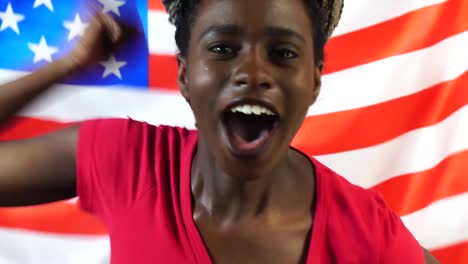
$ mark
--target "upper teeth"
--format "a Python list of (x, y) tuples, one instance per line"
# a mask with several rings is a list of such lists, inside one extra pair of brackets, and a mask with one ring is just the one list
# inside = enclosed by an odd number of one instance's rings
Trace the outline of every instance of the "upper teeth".
[(257, 105), (238, 105), (240, 106), (233, 107), (230, 111), (234, 113), (237, 112), (238, 112), (249, 115), (253, 114), (256, 115), (260, 115), (264, 114), (273, 116), (274, 115), (275, 115), (272, 111), (264, 107)]

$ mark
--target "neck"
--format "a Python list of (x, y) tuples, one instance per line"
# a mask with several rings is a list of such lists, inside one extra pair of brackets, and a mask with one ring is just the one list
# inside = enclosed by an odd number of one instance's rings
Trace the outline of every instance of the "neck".
[[(286, 156), (273, 168), (264, 174), (247, 177), (229, 175), (221, 168), (210, 154), (205, 144), (199, 139), (197, 151), (192, 167), (192, 191), (195, 197), (194, 212), (194, 219), (198, 216), (207, 216), (214, 222), (225, 225), (237, 224), (245, 220), (262, 219), (272, 222), (280, 221), (282, 214), (291, 214), (292, 210), (302, 206), (302, 209), (310, 203), (303, 196), (313, 192), (313, 180), (310, 186), (295, 175), (301, 174), (297, 160), (290, 150)], [(310, 173), (308, 178), (314, 179)]]

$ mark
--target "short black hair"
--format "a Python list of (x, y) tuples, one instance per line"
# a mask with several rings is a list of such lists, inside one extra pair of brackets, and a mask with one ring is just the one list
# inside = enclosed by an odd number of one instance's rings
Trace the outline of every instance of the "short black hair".
[[(338, 22), (343, 6), (343, 1), (341, 0), (336, 1), (316, 0), (303, 0), (314, 30), (313, 36), (314, 44), (315, 63), (321, 65), (324, 60), (324, 47), (332, 31)], [(175, 40), (181, 56), (183, 57), (187, 57), (191, 31), (191, 27), (195, 21), (200, 0), (163, 0), (163, 3), (170, 15), (170, 21), (176, 26)], [(338, 7), (338, 11), (334, 10)]]

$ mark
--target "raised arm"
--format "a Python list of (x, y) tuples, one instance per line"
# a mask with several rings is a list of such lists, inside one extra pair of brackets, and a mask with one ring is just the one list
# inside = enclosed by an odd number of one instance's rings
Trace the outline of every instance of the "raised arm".
[[(0, 206), (16, 206), (36, 204), (70, 198), (75, 196), (76, 177), (75, 173), (76, 153), (79, 125), (77, 124), (70, 127), (48, 135), (31, 139), (11, 141), (0, 141)], [(65, 58), (58, 60), (31, 74), (19, 79), (0, 86), (0, 130), (21, 109), (39, 95), (57, 82), (91, 64), (95, 63), (106, 56), (120, 41), (122, 33), (118, 24), (111, 17), (104, 15), (97, 15), (90, 24), (85, 34), (72, 52)]]

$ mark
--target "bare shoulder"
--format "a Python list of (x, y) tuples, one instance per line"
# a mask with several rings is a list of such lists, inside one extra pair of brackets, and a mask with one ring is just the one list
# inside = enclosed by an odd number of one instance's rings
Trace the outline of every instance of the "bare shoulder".
[(77, 124), (56, 132), (51, 133), (47, 135), (29, 139), (0, 142), (0, 206), (16, 206), (36, 204), (70, 198), (76, 195), (75, 187), (76, 185), (76, 153), (79, 130), (79, 125)]

